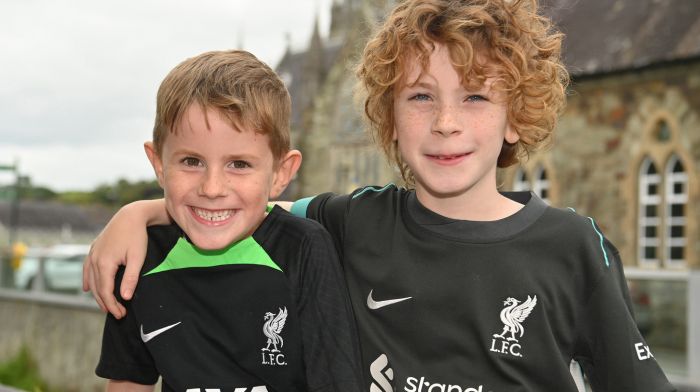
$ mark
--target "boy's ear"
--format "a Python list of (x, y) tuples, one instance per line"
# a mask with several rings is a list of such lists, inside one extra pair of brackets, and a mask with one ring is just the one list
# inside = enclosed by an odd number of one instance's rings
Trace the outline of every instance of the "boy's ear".
[(300, 166), (302, 161), (302, 156), (300, 151), (296, 150), (290, 150), (285, 156), (280, 159), (278, 166), (275, 172), (272, 186), (270, 192), (269, 198), (272, 199), (277, 198), (286, 188), (289, 183), (294, 177)]
[(156, 151), (153, 143), (149, 141), (144, 143), (144, 149), (149, 160), (153, 168), (160, 186), (163, 187), (163, 166), (161, 158)]
[(505, 141), (511, 144), (515, 144), (516, 143), (520, 140), (520, 136), (518, 132), (509, 124), (508, 124), (506, 128), (505, 136), (504, 137)]

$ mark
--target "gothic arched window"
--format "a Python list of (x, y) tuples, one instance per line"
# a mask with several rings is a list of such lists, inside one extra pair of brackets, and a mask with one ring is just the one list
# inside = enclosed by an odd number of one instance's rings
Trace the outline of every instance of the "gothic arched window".
[(547, 176), (547, 172), (545, 168), (541, 165), (535, 170), (533, 190), (541, 199), (549, 204), (550, 202), (549, 198), (550, 196), (550, 184)]
[(529, 180), (527, 174), (522, 167), (518, 167), (514, 177), (513, 187), (513, 191), (529, 191), (531, 188)]
[(665, 190), (664, 194), (665, 214), (664, 224), (665, 228), (664, 249), (664, 257), (668, 264), (673, 265), (683, 265), (685, 261), (686, 233), (686, 214), (688, 198), (687, 186), (688, 184), (688, 177), (678, 156), (673, 155), (667, 163), (664, 175)]
[(661, 178), (653, 162), (647, 157), (642, 162), (639, 173), (639, 190), (638, 197), (639, 201), (638, 228), (638, 252), (641, 265), (654, 266), (658, 266), (659, 262), (659, 254), (660, 238), (659, 227), (661, 222), (660, 215), (661, 196), (660, 192)]

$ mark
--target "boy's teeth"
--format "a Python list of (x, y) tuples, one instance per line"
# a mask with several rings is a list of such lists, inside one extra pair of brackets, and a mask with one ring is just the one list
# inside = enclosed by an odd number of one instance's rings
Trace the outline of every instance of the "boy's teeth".
[(228, 219), (232, 214), (234, 210), (218, 210), (214, 211), (201, 209), (197, 208), (192, 208), (197, 215), (197, 216), (203, 219), (214, 222), (221, 221)]

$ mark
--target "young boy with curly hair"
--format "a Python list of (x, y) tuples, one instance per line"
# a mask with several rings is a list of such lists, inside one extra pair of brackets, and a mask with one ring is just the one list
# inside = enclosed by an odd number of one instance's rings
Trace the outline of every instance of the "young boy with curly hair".
[[(495, 169), (513, 164), (550, 137), (564, 103), (568, 77), (559, 57), (562, 37), (538, 11), (536, 0), (407, 0), (399, 3), (367, 44), (356, 72), (366, 96), (364, 110), (374, 139), (400, 170), (408, 187), (363, 187), (347, 195), (323, 194), (294, 202), (292, 212), (318, 221), (329, 230), (339, 251), (359, 330), (366, 388), (373, 392), (578, 391), (569, 369), (572, 360), (578, 361), (595, 391), (636, 392), (673, 390), (638, 331), (633, 318), (618, 251), (605, 238), (592, 219), (548, 206), (532, 193), (499, 193)], [(138, 252), (139, 236), (127, 238), (124, 234), (134, 221), (141, 228), (148, 219), (166, 220), (161, 202), (140, 202), (122, 211), (98, 241), (84, 271), (85, 285), (97, 290), (96, 297), (103, 308), (120, 316), (124, 312), (111, 299), (111, 273), (129, 252)], [(128, 292), (135, 284), (135, 279), (121, 287)], [(109, 248), (107, 238), (123, 241)]]
[(295, 217), (280, 208), (266, 209), (269, 198), (280, 195), (300, 165), (301, 154), (289, 147), (290, 97), (283, 83), (268, 66), (246, 51), (213, 51), (183, 61), (166, 76), (158, 91), (153, 141), (145, 143), (145, 149), (165, 196), (165, 206), (174, 223), (148, 227), (147, 251), (140, 270), (141, 284), (129, 300), (119, 299), (128, 312), (125, 318), (107, 317), (97, 375), (109, 379), (108, 391), (150, 391), (160, 375), (164, 391), (247, 391), (256, 392), (359, 391), (361, 383), (356, 334), (351, 307), (334, 246), (327, 232), (315, 222)]

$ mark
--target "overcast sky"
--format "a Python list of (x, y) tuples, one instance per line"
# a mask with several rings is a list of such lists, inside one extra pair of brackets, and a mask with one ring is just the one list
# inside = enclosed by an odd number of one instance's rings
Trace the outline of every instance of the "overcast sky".
[[(322, 36), (327, 36), (330, 0), (201, 0), (197, 1), (163, 0), (118, 1), (113, 0), (23, 0), (19, 1), (0, 1), (0, 165), (18, 163), (21, 174), (30, 176), (33, 184), (47, 186), (57, 191), (74, 190), (89, 190), (100, 184), (112, 183), (119, 178), (133, 180), (152, 179), (153, 175), (141, 144), (151, 137), (157, 87), (169, 70), (182, 60), (205, 51), (244, 47), (274, 68), (287, 47), (287, 33), (294, 48), (304, 48), (310, 37), (314, 19), (318, 14)], [(13, 181), (9, 173), (0, 172), (0, 185)]]

